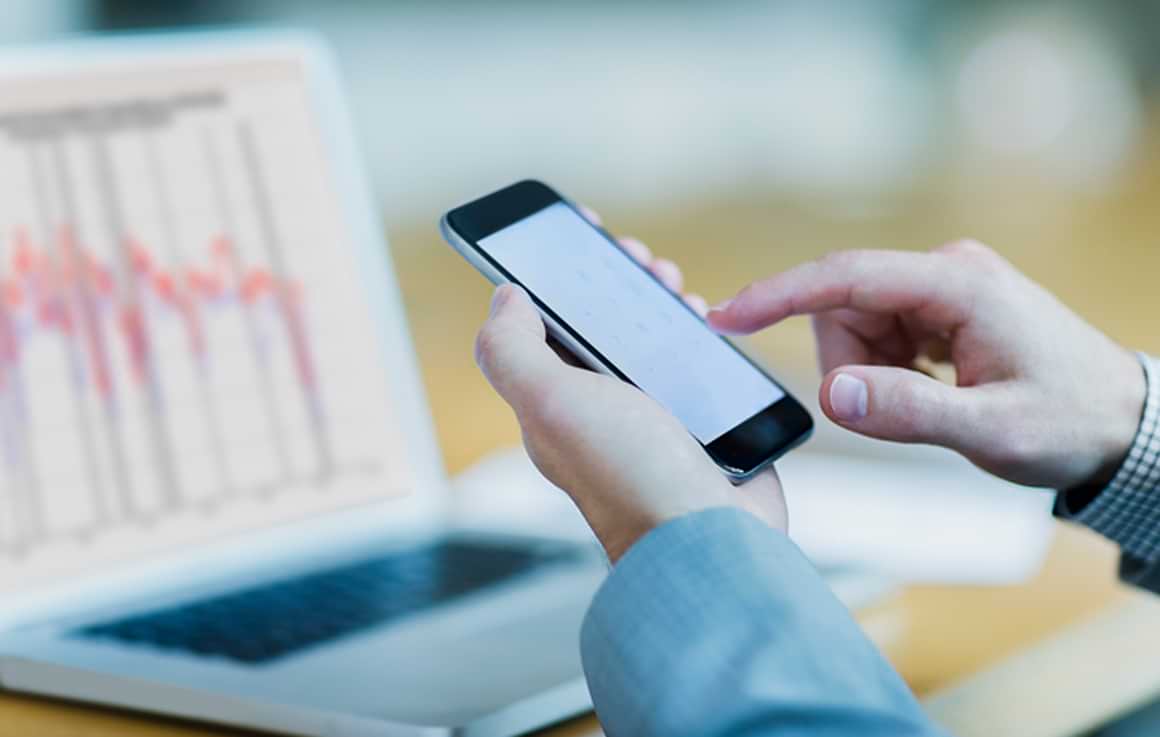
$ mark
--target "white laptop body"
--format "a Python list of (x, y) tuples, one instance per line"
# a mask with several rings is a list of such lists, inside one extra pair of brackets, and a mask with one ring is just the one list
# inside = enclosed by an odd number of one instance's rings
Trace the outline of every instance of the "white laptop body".
[[(552, 723), (590, 708), (576, 650), (580, 618), (605, 569), (597, 557), (558, 543), (451, 529), (445, 478), (379, 221), (364, 183), (337, 77), (323, 47), (294, 34), (201, 34), (74, 42), (5, 54), (0, 69), (0, 684), (6, 689), (301, 735), (509, 735)], [(367, 603), (384, 569), (411, 583), (382, 585), (420, 600), (437, 590), (439, 602), (366, 617)], [(333, 571), (357, 571), (339, 582), (363, 605), (341, 609), (343, 597), (300, 595), (311, 586), (336, 586)], [(285, 599), (285, 615), (271, 625), (269, 600)], [(337, 628), (329, 636), (310, 629), (316, 620)], [(486, 585), (462, 581), (464, 568)], [(239, 615), (221, 618), (236, 603)]]

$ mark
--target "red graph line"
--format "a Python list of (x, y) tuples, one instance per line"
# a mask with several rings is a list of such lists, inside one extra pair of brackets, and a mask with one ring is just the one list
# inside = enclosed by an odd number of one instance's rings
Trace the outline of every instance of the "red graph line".
[(56, 248), (36, 246), (22, 225), (13, 230), (10, 263), (0, 266), (0, 388), (5, 380), (6, 368), (21, 359), (22, 346), (32, 332), (57, 332), (71, 338), (79, 338), (87, 354), (93, 385), (103, 397), (113, 394), (112, 369), (104, 335), (104, 321), (113, 317), (130, 359), (134, 381), (145, 382), (151, 354), (148, 313), (153, 308), (170, 311), (183, 323), (192, 358), (204, 362), (208, 350), (203, 315), (206, 308), (220, 306), (251, 307), (264, 300), (274, 300), (293, 337), (291, 351), (302, 384), (313, 390), (315, 378), (311, 369), (307, 339), (300, 312), (301, 286), (295, 281), (278, 282), (265, 266), (243, 266), (227, 237), (214, 237), (202, 262), (175, 269), (160, 265), (144, 245), (131, 237), (125, 244), (130, 255), (128, 278), (118, 280), (115, 270), (98, 260), (78, 243), (70, 226), (59, 227)]
[[(40, 463), (58, 465), (57, 457), (33, 453), (34, 446), (55, 452), (61, 439), (50, 435), (42, 445), (33, 434), (49, 427), (37, 422), (40, 395), (63, 389), (71, 400), (69, 422), (79, 441), (85, 475), (92, 481), (94, 527), (151, 515), (150, 505), (137, 491), (148, 490), (169, 510), (191, 499), (180, 456), (187, 451), (185, 431), (200, 424), (217, 473), (216, 500), (242, 492), (231, 469), (231, 440), (239, 427), (250, 433), (250, 418), (266, 419), (265, 447), (275, 469), (262, 488), (308, 479), (321, 485), (331, 474), (333, 457), (302, 289), (286, 266), (288, 239), (282, 236), (264, 157), (266, 142), (246, 119), (199, 123), (206, 181), (215, 211), (209, 214), (216, 235), (198, 247), (182, 243), (180, 225), (187, 214), (171, 196), (166, 152), (175, 144), (166, 133), (175, 108), (148, 120), (98, 112), (99, 127), (72, 108), (0, 120), (0, 129), (23, 147), (33, 207), (15, 229), (0, 233), (0, 482), (0, 514), (9, 506), (24, 529), (11, 534), (0, 528), (0, 545), (26, 545), (52, 534), (39, 508)], [(140, 142), (146, 157), (149, 192), (128, 188), (110, 140), (114, 133), (119, 140)], [(156, 205), (157, 238), (146, 243), (126, 219), (129, 197)], [(65, 387), (47, 387), (53, 373), (30, 373), (28, 369), (42, 366), (39, 340), (58, 344), (68, 377)], [(317, 464), (308, 472), (288, 440), (304, 429), (314, 446)], [(243, 249), (237, 246), (238, 214), (254, 218)], [(281, 388), (282, 376), (297, 384), (301, 412), (284, 401), (296, 392)], [(80, 222), (81, 204), (93, 204), (102, 214), (95, 223)], [(173, 391), (194, 391), (193, 401), (171, 401)], [(167, 348), (170, 337), (180, 341), (176, 352)], [(248, 199), (234, 201), (240, 185)], [(247, 450), (244, 464), (259, 457)], [(238, 402), (241, 385), (249, 394)]]

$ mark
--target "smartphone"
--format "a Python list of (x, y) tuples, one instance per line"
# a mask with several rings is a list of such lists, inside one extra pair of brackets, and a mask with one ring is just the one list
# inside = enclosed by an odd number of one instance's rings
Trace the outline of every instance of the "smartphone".
[(442, 217), (441, 230), (450, 244), (494, 284), (513, 283), (523, 288), (538, 308), (551, 335), (589, 367), (635, 385), (675, 415), (726, 475), (735, 481), (746, 479), (810, 436), (813, 425), (809, 412), (765, 371), (729, 341), (714, 332), (698, 314), (620, 247), (608, 233), (588, 221), (572, 203), (542, 182), (525, 180), (453, 209)]

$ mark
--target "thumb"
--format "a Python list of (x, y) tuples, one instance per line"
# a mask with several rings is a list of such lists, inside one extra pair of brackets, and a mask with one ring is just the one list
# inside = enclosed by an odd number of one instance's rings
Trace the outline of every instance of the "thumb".
[(489, 317), (478, 333), (475, 344), (475, 359), (493, 388), (518, 412), (541, 396), (546, 387), (551, 386), (553, 377), (565, 366), (546, 342), (545, 327), (541, 317), (523, 290), (513, 285), (500, 285), (493, 297)]
[(914, 370), (894, 367), (853, 365), (838, 368), (830, 372), (822, 382), (819, 400), (824, 413), (837, 424), (854, 432), (876, 438), (909, 443), (927, 443), (946, 447), (963, 452), (971, 452), (982, 432), (978, 418), (982, 397), (975, 389), (954, 387)]

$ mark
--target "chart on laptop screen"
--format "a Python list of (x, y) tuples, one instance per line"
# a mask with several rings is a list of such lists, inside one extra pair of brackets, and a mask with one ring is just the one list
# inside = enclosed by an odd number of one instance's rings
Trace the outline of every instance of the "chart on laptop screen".
[(297, 64), (250, 62), (160, 69), (120, 69), (33, 80), (0, 80), (0, 588), (84, 571), (86, 567), (382, 497), (405, 488), (397, 423), (391, 421), (387, 386), (353, 246), (342, 222), (332, 178)]

